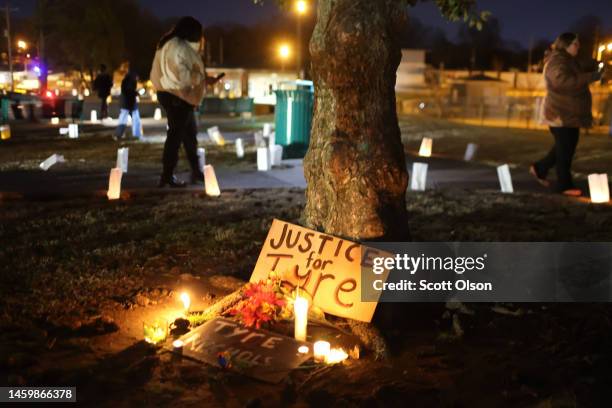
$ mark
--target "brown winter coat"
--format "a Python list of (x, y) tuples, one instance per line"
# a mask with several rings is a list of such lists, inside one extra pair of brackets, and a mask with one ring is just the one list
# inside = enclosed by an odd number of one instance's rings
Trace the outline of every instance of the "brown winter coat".
[(592, 102), (589, 84), (596, 79), (595, 74), (582, 72), (575, 58), (563, 50), (555, 50), (548, 57), (544, 69), (544, 75), (547, 92), (544, 104), (544, 117), (548, 125), (555, 127), (590, 127), (592, 123)]

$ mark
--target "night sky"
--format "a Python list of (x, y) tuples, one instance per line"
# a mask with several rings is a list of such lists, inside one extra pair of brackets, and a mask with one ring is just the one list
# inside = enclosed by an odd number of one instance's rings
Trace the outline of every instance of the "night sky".
[[(612, 0), (582, 0), (578, 1), (542, 0), (478, 0), (480, 9), (491, 11), (501, 21), (502, 35), (505, 39), (518, 41), (525, 46), (529, 43), (529, 39), (552, 39), (561, 32), (567, 30), (573, 21), (582, 16), (589, 15), (599, 15), (604, 23), (602, 30), (608, 33), (612, 31)], [(267, 21), (272, 22), (287, 11), (280, 11), (271, 0), (264, 6), (255, 6), (251, 0), (138, 0), (142, 5), (161, 18), (183, 15), (194, 15), (206, 25), (217, 24), (226, 22), (248, 24)], [(417, 5), (409, 12), (426, 24), (443, 28), (451, 40), (455, 38), (459, 23), (448, 23), (441, 16), (431, 1)], [(12, 5), (20, 8), (19, 14), (29, 14), (36, 0), (13, 0)]]

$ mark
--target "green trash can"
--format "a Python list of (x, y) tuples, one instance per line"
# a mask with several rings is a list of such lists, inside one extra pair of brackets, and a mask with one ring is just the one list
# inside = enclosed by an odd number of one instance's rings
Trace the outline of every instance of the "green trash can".
[(2, 97), (1, 100), (0, 104), (1, 118), (1, 123), (4, 124), (8, 123), (9, 119), (10, 99), (7, 97)]
[(276, 97), (275, 122), (275, 142), (283, 147), (283, 158), (300, 158), (304, 157), (309, 145), (311, 127), (313, 111), (314, 89), (311, 81), (296, 81), (281, 84), (281, 88), (294, 88), (292, 89), (280, 89), (275, 91)]

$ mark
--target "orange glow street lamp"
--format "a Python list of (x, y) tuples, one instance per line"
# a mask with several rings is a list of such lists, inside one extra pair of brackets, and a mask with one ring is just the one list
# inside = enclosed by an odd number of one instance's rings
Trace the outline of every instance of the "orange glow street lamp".
[(284, 71), (285, 66), (285, 62), (290, 58), (291, 52), (291, 48), (288, 44), (284, 43), (279, 46), (278, 50), (278, 54), (281, 61), (281, 70)]

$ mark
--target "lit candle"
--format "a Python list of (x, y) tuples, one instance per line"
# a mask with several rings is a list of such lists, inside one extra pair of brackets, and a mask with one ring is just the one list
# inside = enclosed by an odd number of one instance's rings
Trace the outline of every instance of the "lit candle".
[(314, 343), (314, 357), (315, 361), (320, 362), (325, 362), (330, 351), (330, 343), (326, 341), (318, 341)]
[(341, 348), (334, 348), (330, 350), (326, 358), (325, 362), (328, 364), (336, 364), (341, 362), (347, 359), (348, 358), (348, 354)]
[(299, 341), (306, 341), (307, 329), (308, 299), (298, 296), (297, 296), (294, 302), (295, 331), (294, 332), (295, 339)]
[(298, 353), (303, 354), (307, 354), (309, 351), (309, 347), (307, 346), (300, 346), (298, 349)]
[(184, 292), (183, 291), (180, 295), (180, 299), (183, 304), (185, 314), (187, 314), (188, 313), (191, 302), (190, 301), (190, 297), (188, 293)]
[(176, 339), (178, 340), (173, 341), (172, 346), (174, 351), (179, 353), (182, 352), (183, 347), (184, 345), (183, 341)]

